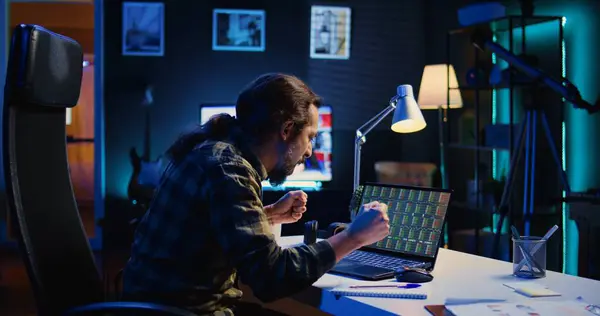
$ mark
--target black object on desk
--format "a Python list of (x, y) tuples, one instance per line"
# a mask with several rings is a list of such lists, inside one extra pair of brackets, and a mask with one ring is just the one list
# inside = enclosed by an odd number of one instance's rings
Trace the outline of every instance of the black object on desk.
[(398, 282), (415, 283), (425, 283), (429, 282), (433, 280), (433, 276), (427, 271), (423, 269), (406, 267), (396, 271), (395, 274), (396, 279)]
[(304, 243), (307, 245), (315, 243), (317, 239), (318, 229), (318, 221), (314, 220), (313, 220), (306, 222), (304, 225)]
[(319, 228), (318, 220), (312, 220), (304, 223), (304, 243), (308, 245), (316, 242), (318, 238), (324, 238), (322, 239), (328, 238), (339, 233), (343, 231), (347, 228), (348, 224), (346, 223), (334, 222), (329, 225), (327, 231), (317, 229)]

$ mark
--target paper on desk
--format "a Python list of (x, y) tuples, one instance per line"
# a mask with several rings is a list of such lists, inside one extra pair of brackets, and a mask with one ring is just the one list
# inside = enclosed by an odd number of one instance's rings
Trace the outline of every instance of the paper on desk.
[(394, 280), (394, 279), (378, 281), (371, 281), (359, 280), (347, 278), (343, 278), (335, 275), (325, 274), (318, 280), (312, 285), (320, 288), (329, 289), (339, 287), (343, 287), (357, 285), (384, 285), (387, 283), (397, 284), (401, 284)]
[(341, 282), (341, 278), (329, 274), (325, 274), (314, 283), (313, 284), (314, 287), (323, 288), (333, 288), (339, 286)]
[(459, 316), (495, 316), (499, 315), (522, 316), (528, 316), (532, 315), (543, 316), (557, 316), (561, 315), (578, 316), (590, 316), (589, 312), (584, 308), (588, 305), (574, 301), (525, 301), (514, 303), (482, 303), (476, 304), (447, 306), (446, 308), (454, 315)]

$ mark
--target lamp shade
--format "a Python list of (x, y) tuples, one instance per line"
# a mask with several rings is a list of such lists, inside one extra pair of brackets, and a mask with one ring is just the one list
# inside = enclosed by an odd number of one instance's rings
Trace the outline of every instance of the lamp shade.
[[(463, 101), (458, 85), (457, 77), (453, 66), (445, 64), (426, 65), (425, 66), (419, 91), (418, 102), (420, 108), (426, 110), (444, 108), (461, 108), (463, 105)], [(447, 93), (449, 88), (450, 97), (448, 103)], [(449, 68), (449, 79), (450, 81), (448, 85), (448, 66)]]
[(397, 89), (397, 95), (398, 97), (393, 117), (391, 128), (395, 133), (411, 133), (419, 131), (425, 128), (427, 124), (419, 107), (414, 97), (413, 90), (411, 85), (400, 85)]

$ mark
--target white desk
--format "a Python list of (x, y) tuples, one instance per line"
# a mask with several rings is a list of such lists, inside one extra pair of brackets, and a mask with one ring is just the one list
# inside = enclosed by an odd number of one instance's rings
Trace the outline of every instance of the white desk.
[[(527, 281), (512, 276), (512, 263), (482, 257), (445, 249), (440, 249), (434, 272), (434, 281), (422, 285), (429, 293), (427, 300), (356, 297), (343, 297), (337, 300), (334, 295), (325, 288), (328, 284), (343, 283), (352, 283), (352, 279), (330, 274), (324, 275), (314, 286), (323, 288), (319, 307), (322, 311), (336, 315), (419, 315), (431, 315), (424, 309), (424, 305), (442, 305), (447, 298), (468, 298), (505, 299), (510, 302), (529, 299), (514, 292), (502, 283), (509, 282)], [(600, 281), (577, 277), (555, 272), (548, 271), (546, 277), (532, 281), (547, 286), (551, 289), (563, 295), (559, 297), (547, 298), (535, 298), (535, 300), (556, 300), (575, 299), (581, 295), (589, 303), (600, 304)], [(300, 236), (281, 237), (280, 242), (281, 247), (287, 247), (301, 243), (304, 238)]]

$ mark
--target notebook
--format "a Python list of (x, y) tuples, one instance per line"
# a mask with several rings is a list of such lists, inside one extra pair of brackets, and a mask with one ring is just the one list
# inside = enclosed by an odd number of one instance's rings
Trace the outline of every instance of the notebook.
[(391, 298), (418, 299), (427, 299), (427, 293), (421, 288), (412, 289), (396, 288), (351, 288), (346, 286), (344, 287), (337, 287), (330, 290), (333, 294), (341, 296), (355, 296), (368, 297)]

